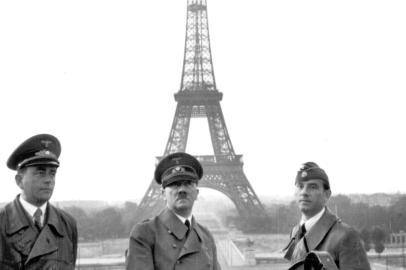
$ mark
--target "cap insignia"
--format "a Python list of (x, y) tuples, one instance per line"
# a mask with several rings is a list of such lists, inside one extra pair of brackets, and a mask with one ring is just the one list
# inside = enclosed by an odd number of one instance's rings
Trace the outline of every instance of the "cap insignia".
[(176, 167), (172, 170), (172, 173), (183, 172), (186, 170), (182, 167), (180, 166), (178, 166)]
[(306, 171), (304, 171), (301, 173), (301, 177), (303, 177), (303, 178), (307, 176), (308, 175)]
[(52, 142), (53, 141), (47, 140), (41, 140), (41, 144), (46, 148), (48, 148), (48, 147)]
[(180, 159), (181, 161), (182, 157), (176, 157), (172, 159), (177, 165), (180, 164)]

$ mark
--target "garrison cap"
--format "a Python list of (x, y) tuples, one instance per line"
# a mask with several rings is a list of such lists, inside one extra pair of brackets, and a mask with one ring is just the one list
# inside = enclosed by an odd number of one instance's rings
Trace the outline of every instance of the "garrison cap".
[(165, 157), (160, 161), (156, 168), (154, 173), (155, 181), (159, 184), (164, 188), (169, 185), (177, 181), (181, 181), (186, 180), (198, 182), (201, 178), (203, 174), (203, 170), (201, 165), (199, 161), (194, 157), (186, 153), (182, 152), (176, 152)]
[(59, 141), (55, 136), (48, 134), (40, 134), (29, 138), (17, 147), (8, 159), (7, 164), (8, 168), (15, 170), (25, 167), (37, 165), (49, 165), (59, 167), (59, 158), (61, 151), (61, 145)]
[(302, 165), (302, 166), (298, 172), (296, 178), (295, 184), (307, 181), (311, 179), (317, 179), (322, 180), (327, 188), (330, 189), (330, 186), (328, 177), (324, 170), (318, 166), (315, 162), (307, 162)]

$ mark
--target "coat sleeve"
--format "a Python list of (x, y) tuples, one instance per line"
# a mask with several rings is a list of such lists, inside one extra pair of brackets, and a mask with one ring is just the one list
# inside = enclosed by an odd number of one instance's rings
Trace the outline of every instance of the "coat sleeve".
[(340, 245), (338, 260), (339, 258), (339, 270), (370, 270), (370, 266), (367, 257), (366, 253), (361, 242), (361, 239), (357, 231), (351, 229), (343, 238)]
[(74, 221), (73, 224), (72, 233), (73, 251), (73, 262), (75, 265), (77, 257), (78, 241), (78, 234), (76, 221)]
[(150, 229), (146, 223), (136, 224), (130, 235), (129, 246), (126, 255), (125, 270), (154, 270), (153, 250), (154, 246), (154, 232)]

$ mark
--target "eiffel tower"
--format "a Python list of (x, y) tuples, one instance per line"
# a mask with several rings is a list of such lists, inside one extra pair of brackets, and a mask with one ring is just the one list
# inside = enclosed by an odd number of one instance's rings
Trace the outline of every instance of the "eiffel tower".
[[(213, 67), (210, 44), (206, 0), (188, 0), (187, 9), (187, 20), (185, 44), (183, 67), (180, 90), (174, 95), (177, 102), (177, 106), (168, 141), (163, 156), (179, 151), (184, 152), (186, 148), (191, 118), (207, 118), (214, 155), (195, 156), (203, 165), (204, 175), (198, 186), (214, 189), (226, 195), (235, 205), (240, 216), (248, 220), (262, 219), (267, 218), (264, 208), (243, 172), (242, 155), (236, 155), (229, 136), (220, 104), (222, 93), (217, 91)], [(136, 217), (138, 222), (155, 215), (165, 206), (161, 194), (161, 187), (153, 180), (137, 209)]]

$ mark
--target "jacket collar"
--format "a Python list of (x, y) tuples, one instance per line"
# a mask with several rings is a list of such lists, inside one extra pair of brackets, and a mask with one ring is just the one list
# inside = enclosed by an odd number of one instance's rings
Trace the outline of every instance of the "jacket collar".
[(48, 202), (47, 210), (48, 216), (47, 214), (47, 219), (45, 223), (46, 224), (55, 229), (55, 230), (59, 235), (63, 237), (65, 235), (65, 231), (63, 230), (62, 223), (58, 214), (57, 213), (56, 208), (49, 203)]
[(317, 222), (309, 231), (305, 236), (308, 246), (309, 250), (314, 250), (321, 242), (324, 238), (327, 233), (328, 233), (338, 220), (338, 217), (331, 213), (329, 209), (326, 206), (326, 210), (322, 216)]
[[(170, 209), (166, 208), (159, 214), (159, 217), (158, 217), (167, 228), (169, 232), (171, 232), (175, 235), (178, 240), (180, 240), (184, 238), (187, 232), (187, 228), (181, 221)], [(196, 232), (199, 238), (200, 241), (203, 234), (202, 231), (200, 227), (195, 220), (196, 219), (192, 216), (191, 228)]]
[[(7, 204), (5, 208), (8, 218), (6, 222), (6, 232), (10, 235), (15, 233), (24, 228), (29, 227), (31, 223), (28, 217), (19, 200), (19, 194), (11, 203)], [(60, 236), (64, 236), (64, 231), (62, 227), (61, 221), (60, 221), (55, 209), (52, 205), (48, 203), (47, 208), (47, 216), (45, 221), (44, 226), (48, 225), (54, 229)]]
[(172, 211), (167, 208), (165, 208), (158, 217), (167, 228), (169, 233), (173, 233), (179, 240), (183, 239), (186, 234), (187, 230), (187, 228), (181, 221)]

